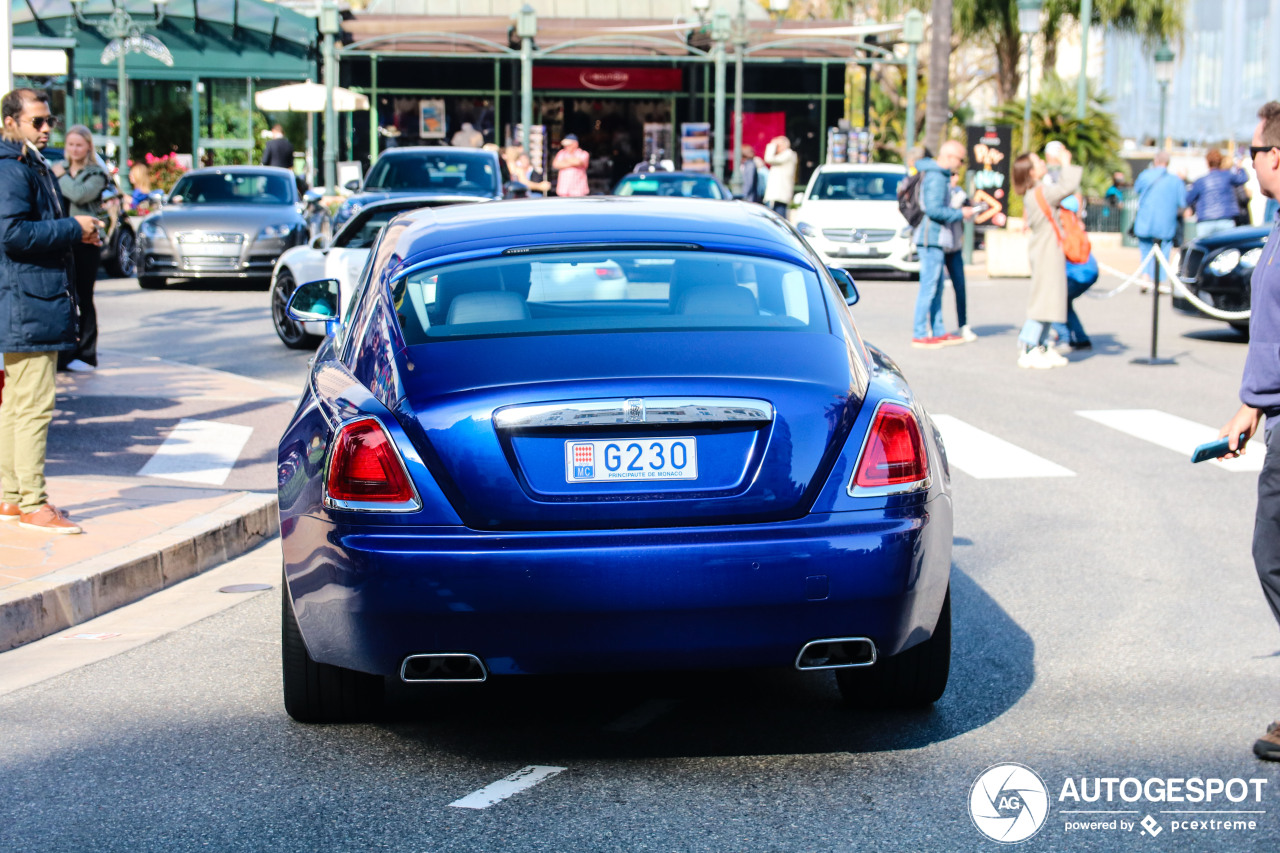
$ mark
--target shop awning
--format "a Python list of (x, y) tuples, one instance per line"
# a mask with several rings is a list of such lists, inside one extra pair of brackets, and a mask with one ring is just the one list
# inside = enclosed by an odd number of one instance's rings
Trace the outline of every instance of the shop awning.
[[(321, 84), (309, 82), (282, 86), (255, 92), (254, 97), (255, 105), (260, 109), (267, 112), (285, 111), (318, 113), (324, 111), (326, 102), (326, 87)], [(369, 100), (367, 96), (339, 87), (334, 88), (334, 102), (336, 110), (340, 112), (369, 110)]]

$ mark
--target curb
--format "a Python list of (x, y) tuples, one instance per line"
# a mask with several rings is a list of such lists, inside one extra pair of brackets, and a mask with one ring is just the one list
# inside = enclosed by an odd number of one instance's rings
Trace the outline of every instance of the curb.
[(226, 505), (143, 540), (24, 583), (14, 585), (0, 592), (0, 652), (40, 639), (134, 601), (217, 566), (276, 536), (280, 527), (277, 499), (273, 494), (245, 493)]

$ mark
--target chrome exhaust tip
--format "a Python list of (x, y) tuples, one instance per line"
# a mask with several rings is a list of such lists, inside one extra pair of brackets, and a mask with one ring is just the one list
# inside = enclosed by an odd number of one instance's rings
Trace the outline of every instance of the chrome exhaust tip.
[(400, 676), (402, 681), (408, 683), (477, 683), (486, 681), (488, 676), (487, 668), (478, 656), (466, 653), (411, 654), (403, 661)]
[(871, 666), (877, 661), (877, 654), (874, 642), (866, 637), (846, 637), (811, 641), (803, 646), (796, 658), (795, 669), (804, 671)]

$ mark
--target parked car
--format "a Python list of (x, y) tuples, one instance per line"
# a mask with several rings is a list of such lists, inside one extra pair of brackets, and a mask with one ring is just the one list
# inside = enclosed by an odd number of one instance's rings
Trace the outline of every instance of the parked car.
[(159, 210), (143, 219), (137, 230), (137, 274), (140, 287), (147, 289), (162, 287), (168, 278), (231, 278), (259, 280), (268, 286), (277, 260), (286, 249), (308, 242), (308, 228), (300, 211), (301, 207), (293, 174), (283, 168), (231, 166), (190, 170), (179, 179)]
[[(761, 205), (721, 201), (595, 198), (510, 201), (402, 213), (383, 229), (347, 314), (318, 348), (302, 398), (279, 442), (278, 476), (283, 554), (283, 688), (287, 713), (304, 722), (351, 720), (373, 713), (389, 678), (409, 682), (478, 682), (541, 674), (774, 667), (835, 673), (841, 690), (853, 704), (925, 705), (942, 695), (949, 673), (952, 522), (949, 473), (940, 437), (926, 411), (889, 358), (862, 343), (847, 303), (857, 299), (849, 273), (829, 270), (807, 244)], [(609, 299), (557, 299), (557, 276), (544, 274), (542, 295), (529, 291), (535, 262), (544, 268), (645, 269), (646, 289)], [(297, 322), (338, 319), (338, 282), (321, 280), (299, 286), (289, 306)]]
[(827, 264), (860, 271), (889, 271), (918, 276), (920, 265), (912, 239), (912, 230), (897, 208), (897, 187), (908, 176), (905, 167), (886, 164), (821, 165), (811, 177), (798, 208), (792, 218), (801, 232)]
[(297, 323), (288, 316), (287, 304), (298, 284), (313, 280), (329, 278), (339, 281), (339, 306), (345, 308), (381, 229), (398, 214), (415, 209), (453, 204), (482, 202), (487, 199), (470, 196), (418, 196), (400, 197), (363, 206), (334, 236), (331, 243), (323, 234), (316, 235), (308, 245), (292, 247), (279, 257), (273, 273), (270, 294), (273, 324), (280, 339), (288, 348), (315, 348), (324, 335), (325, 323)]
[[(1271, 228), (1267, 226), (1245, 226), (1198, 239), (1183, 249), (1179, 269), (1179, 279), (1202, 301), (1212, 307), (1225, 312), (1249, 311), (1251, 306), (1251, 275), (1261, 256)], [(1179, 292), (1172, 295), (1172, 305), (1181, 312), (1197, 316), (1209, 317)], [(1244, 333), (1248, 332), (1249, 322), (1247, 318), (1227, 321), (1234, 328)]]
[(632, 173), (623, 177), (613, 190), (613, 196), (662, 196), (730, 200), (733, 194), (720, 180), (711, 174), (692, 172), (669, 172), (655, 171), (643, 173)]
[(342, 203), (334, 215), (333, 226), (335, 231), (365, 205), (399, 196), (465, 196), (488, 199), (499, 199), (503, 197), (501, 165), (497, 154), (489, 151), (438, 146), (396, 147), (382, 152), (363, 181), (351, 181), (344, 187), (354, 194)]

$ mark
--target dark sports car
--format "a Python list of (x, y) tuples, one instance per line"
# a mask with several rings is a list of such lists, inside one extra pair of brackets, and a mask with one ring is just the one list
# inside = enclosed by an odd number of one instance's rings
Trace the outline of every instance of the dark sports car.
[[(1224, 312), (1249, 312), (1251, 293), (1250, 280), (1271, 231), (1271, 227), (1241, 227), (1196, 240), (1183, 250), (1179, 271), (1181, 281), (1197, 298), (1211, 307)], [(1175, 293), (1172, 300), (1173, 306), (1184, 313), (1221, 320), (1205, 313), (1180, 293)], [(1247, 332), (1249, 321), (1246, 317), (1224, 321), (1242, 332)]]
[[(476, 682), (541, 674), (774, 667), (834, 672), (848, 702), (867, 705), (926, 705), (942, 695), (949, 673), (952, 510), (946, 456), (934, 424), (893, 363), (862, 343), (845, 299), (857, 300), (847, 272), (829, 270), (789, 224), (760, 205), (703, 199), (535, 199), (442, 207), (401, 214), (384, 227), (352, 301), (316, 354), (307, 387), (279, 443), (279, 500), (284, 561), (283, 681), (286, 710), (299, 721), (355, 719), (372, 711), (390, 677), (407, 682)], [(296, 321), (327, 321), (340, 317), (336, 280), (301, 284), (288, 305)]]
[(479, 199), (500, 199), (503, 195), (500, 161), (497, 154), (490, 151), (439, 146), (397, 147), (382, 152), (362, 183), (354, 180), (345, 187), (354, 194), (343, 202), (334, 215), (333, 226), (335, 231), (366, 204), (402, 196), (467, 196)]

